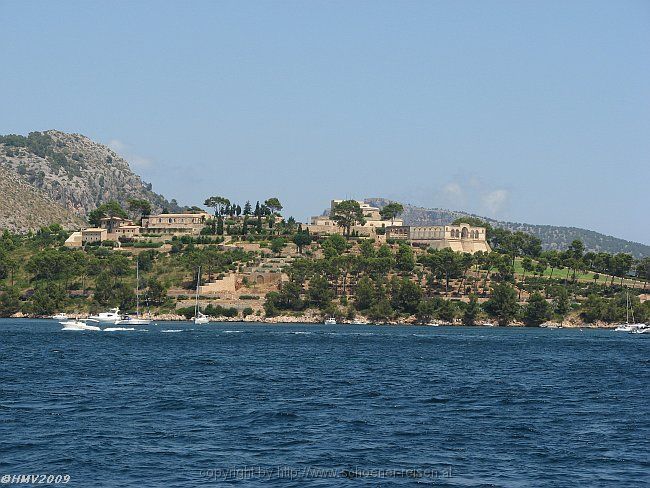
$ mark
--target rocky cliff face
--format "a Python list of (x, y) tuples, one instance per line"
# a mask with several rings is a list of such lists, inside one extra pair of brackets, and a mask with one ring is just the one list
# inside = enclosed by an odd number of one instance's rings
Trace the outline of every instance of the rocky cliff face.
[(14, 135), (0, 136), (0, 166), (19, 177), (22, 181), (37, 189), (59, 205), (80, 217), (84, 217), (100, 204), (114, 199), (126, 207), (129, 198), (144, 199), (151, 203), (154, 211), (161, 211), (165, 207), (171, 210), (179, 210), (175, 201), (169, 202), (162, 196), (152, 191), (151, 185), (144, 182), (130, 168), (128, 162), (106, 146), (95, 142), (80, 134), (68, 134), (54, 129), (43, 132), (31, 132), (28, 137)]
[[(521, 231), (540, 237), (544, 249), (563, 250), (567, 248), (573, 240), (578, 239), (584, 243), (587, 250), (596, 252), (603, 251), (613, 253), (628, 253), (637, 258), (650, 256), (650, 246), (606, 235), (590, 230), (573, 227), (528, 224), (502, 221), (475, 215), (464, 212), (436, 208), (430, 209), (404, 204), (404, 212), (402, 216), (406, 225), (422, 226), (447, 225), (459, 218), (467, 216), (480, 218), (495, 227), (502, 228), (513, 231)], [(383, 198), (369, 198), (364, 201), (374, 206), (382, 207), (391, 201)]]
[(56, 203), (42, 191), (30, 185), (8, 170), (0, 166), (0, 231), (7, 229), (13, 232), (26, 232), (30, 230), (36, 230), (42, 227), (56, 223), (61, 224), (64, 228), (74, 229), (83, 225), (83, 219), (74, 213)]

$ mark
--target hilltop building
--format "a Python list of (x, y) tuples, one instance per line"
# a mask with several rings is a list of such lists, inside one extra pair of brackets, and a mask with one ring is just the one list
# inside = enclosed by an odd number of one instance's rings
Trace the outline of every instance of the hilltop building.
[(198, 235), (211, 215), (205, 212), (161, 214), (143, 217), (141, 226), (135, 225), (132, 220), (114, 216), (101, 218), (99, 228), (89, 228), (73, 233), (65, 242), (65, 247), (81, 247), (85, 244), (109, 240), (116, 241), (135, 238), (143, 234), (188, 235)]
[(206, 212), (195, 212), (193, 213), (166, 213), (144, 217), (142, 219), (142, 229), (143, 233), (158, 234), (186, 235), (198, 235), (205, 225), (206, 221), (212, 217)]
[(106, 228), (88, 228), (77, 232), (73, 232), (64, 243), (65, 247), (77, 248), (89, 243), (100, 242), (107, 240), (108, 234)]
[(429, 247), (436, 249), (450, 248), (455, 251), (473, 254), (479, 251), (490, 252), (491, 249), (486, 239), (486, 229), (482, 227), (475, 227), (465, 223), (459, 223), (458, 225), (436, 226), (391, 226), (386, 228), (386, 235), (387, 239), (405, 240), (416, 246)]
[[(375, 236), (378, 228), (384, 228), (388, 225), (396, 227), (404, 226), (402, 218), (397, 218), (392, 221), (382, 220), (380, 213), (380, 209), (372, 206), (362, 201), (358, 201), (366, 221), (363, 225), (357, 225), (351, 228), (351, 232), (361, 236)], [(327, 215), (315, 216), (311, 218), (311, 223), (306, 226), (312, 234), (341, 234), (344, 230), (334, 221), (329, 217), (335, 206), (344, 200), (338, 200), (332, 200), (330, 204), (330, 209)]]
[(115, 229), (119, 228), (123, 226), (134, 226), (134, 222), (130, 219), (125, 219), (120, 217), (114, 216), (107, 217), (100, 218), (100, 228), (106, 229), (109, 234), (113, 233)]

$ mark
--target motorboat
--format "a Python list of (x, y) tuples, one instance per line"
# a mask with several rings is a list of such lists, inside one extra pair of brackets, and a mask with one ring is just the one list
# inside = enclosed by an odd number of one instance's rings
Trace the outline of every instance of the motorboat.
[(621, 324), (613, 330), (620, 332), (632, 332), (636, 333), (636, 331), (644, 329), (648, 327), (646, 324), (642, 323), (629, 323), (625, 324)]
[(650, 325), (646, 324), (644, 324), (644, 327), (634, 329), (629, 333), (638, 334), (649, 334), (650, 332)]
[(106, 312), (102, 312), (98, 314), (89, 316), (88, 320), (91, 321), (103, 323), (111, 323), (115, 324), (123, 318), (120, 313), (119, 308), (113, 308)]
[(77, 319), (72, 319), (68, 320), (59, 322), (63, 326), (62, 330), (79, 331), (87, 330), (92, 331), (101, 331), (100, 327), (96, 326), (89, 325), (86, 323)]
[(333, 317), (327, 317), (324, 322), (325, 325), (336, 325), (337, 323), (335, 318)]
[(149, 319), (143, 318), (138, 315), (133, 316), (127, 315), (120, 320), (116, 322), (116, 325), (149, 325), (152, 321)]
[(68, 317), (66, 313), (58, 313), (54, 315), (53, 314), (52, 319), (59, 321), (63, 321), (68, 320)]
[(201, 272), (201, 267), (198, 268), (197, 279), (196, 293), (195, 306), (195, 314), (192, 319), (194, 324), (198, 325), (207, 324), (210, 322), (210, 318), (204, 314), (200, 310), (199, 299), (199, 295)]
[(561, 324), (551, 323), (547, 323), (549, 324), (541, 324), (540, 327), (541, 328), (556, 329), (563, 328)]

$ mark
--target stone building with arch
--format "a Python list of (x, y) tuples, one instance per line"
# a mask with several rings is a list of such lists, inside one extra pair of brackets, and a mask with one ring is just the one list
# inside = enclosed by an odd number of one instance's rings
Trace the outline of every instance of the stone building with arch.
[(428, 247), (436, 249), (450, 248), (455, 251), (473, 254), (479, 251), (490, 252), (491, 250), (486, 238), (486, 229), (482, 227), (477, 227), (464, 223), (460, 223), (457, 225), (435, 226), (390, 226), (386, 228), (386, 235), (387, 239), (405, 240), (415, 246)]

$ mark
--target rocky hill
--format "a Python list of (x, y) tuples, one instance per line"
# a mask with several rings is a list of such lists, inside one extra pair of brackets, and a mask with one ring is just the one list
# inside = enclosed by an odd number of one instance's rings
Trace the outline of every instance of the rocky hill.
[[(169, 202), (162, 196), (152, 191), (150, 184), (143, 182), (141, 178), (132, 171), (127, 161), (106, 146), (95, 142), (80, 134), (70, 134), (55, 130), (42, 132), (32, 132), (28, 136), (14, 135), (0, 136), (0, 167), (5, 168), (3, 174), (12, 174), (63, 208), (79, 217), (83, 218), (100, 204), (112, 200), (116, 200), (126, 207), (127, 201), (132, 198), (149, 200), (155, 212), (165, 207), (173, 211), (179, 208), (175, 201)], [(15, 214), (13, 226), (18, 229), (32, 228), (31, 222), (21, 222), (22, 217)], [(13, 189), (15, 180), (2, 176), (4, 185)], [(10, 226), (4, 217), (0, 222), (0, 228)]]
[[(540, 238), (544, 249), (552, 249), (561, 250), (566, 249), (573, 240), (579, 239), (584, 243), (587, 250), (596, 252), (603, 251), (613, 253), (626, 252), (637, 258), (650, 256), (650, 246), (644, 244), (628, 241), (582, 228), (545, 225), (540, 225), (502, 221), (463, 212), (436, 208), (434, 209), (425, 208), (404, 204), (405, 210), (403, 216), (406, 225), (446, 225), (463, 216), (477, 217), (489, 223), (493, 226), (514, 231), (524, 231)], [(383, 198), (367, 198), (366, 202), (372, 205), (382, 207), (391, 201)]]
[(0, 230), (7, 229), (13, 232), (25, 232), (55, 223), (61, 224), (64, 228), (77, 228), (83, 224), (83, 219), (74, 213), (55, 202), (44, 192), (30, 185), (8, 170), (0, 165)]

